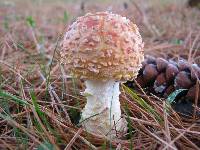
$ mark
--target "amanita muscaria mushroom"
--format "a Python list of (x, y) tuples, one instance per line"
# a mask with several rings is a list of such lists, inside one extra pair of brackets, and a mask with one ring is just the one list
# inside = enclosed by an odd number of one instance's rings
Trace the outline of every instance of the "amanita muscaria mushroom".
[(64, 37), (62, 44), (62, 49), (60, 53), (61, 57), (61, 62), (68, 71), (74, 76), (85, 80), (86, 88), (84, 92), (83, 92), (87, 99), (86, 105), (82, 112), (81, 120), (86, 130), (93, 133), (106, 135), (110, 134), (115, 137), (115, 131), (123, 131), (126, 126), (126, 122), (121, 117), (121, 112), (119, 98), (120, 92), (119, 87), (119, 83), (128, 80), (130, 80), (136, 77), (141, 66), (141, 63), (144, 59), (142, 39), (137, 26), (128, 19), (119, 15), (108, 12), (98, 12), (93, 14), (89, 13), (84, 16), (78, 18), (68, 29)]

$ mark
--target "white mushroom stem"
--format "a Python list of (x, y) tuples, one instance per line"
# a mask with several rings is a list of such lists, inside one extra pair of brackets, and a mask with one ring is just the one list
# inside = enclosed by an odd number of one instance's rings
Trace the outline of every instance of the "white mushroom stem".
[(116, 136), (116, 131), (120, 131), (120, 132), (125, 129), (123, 128), (126, 127), (126, 122), (122, 121), (121, 116), (121, 112), (119, 98), (120, 93), (119, 88), (119, 82), (115, 82), (114, 80), (104, 81), (90, 80), (88, 80), (84, 83), (86, 83), (86, 88), (83, 94), (87, 97), (87, 102), (85, 107), (82, 112), (82, 117), (81, 121), (82, 121), (84, 126), (88, 132), (99, 134), (107, 135)]

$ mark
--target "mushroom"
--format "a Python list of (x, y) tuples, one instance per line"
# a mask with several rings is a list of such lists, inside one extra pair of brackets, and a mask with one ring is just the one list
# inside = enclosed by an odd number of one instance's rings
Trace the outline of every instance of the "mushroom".
[(64, 37), (60, 54), (61, 58), (61, 64), (74, 76), (85, 80), (86, 89), (82, 94), (88, 99), (85, 107), (82, 111), (81, 122), (88, 132), (115, 137), (117, 132), (123, 132), (126, 127), (126, 121), (121, 117), (121, 113), (119, 97), (120, 93), (119, 86), (120, 83), (132, 79), (136, 77), (140, 68), (142, 67), (141, 62), (144, 60), (143, 45), (142, 39), (137, 26), (128, 19), (119, 15), (108, 12), (98, 12), (93, 14), (89, 13), (84, 16), (80, 17), (71, 25), (69, 27)]

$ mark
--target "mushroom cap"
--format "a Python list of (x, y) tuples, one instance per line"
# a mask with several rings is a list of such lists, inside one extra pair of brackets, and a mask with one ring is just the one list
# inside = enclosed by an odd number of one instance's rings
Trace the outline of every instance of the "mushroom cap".
[(89, 13), (84, 16), (80, 17), (71, 25), (69, 27), (66, 33), (62, 42), (62, 48), (60, 52), (61, 62), (70, 73), (77, 77), (85, 79), (98, 80), (105, 80), (114, 79), (118, 81), (130, 80), (136, 77), (140, 68), (142, 67), (141, 63), (144, 59), (144, 55), (142, 38), (140, 34), (137, 26), (128, 19), (119, 15), (108, 12), (98, 12), (93, 14)]

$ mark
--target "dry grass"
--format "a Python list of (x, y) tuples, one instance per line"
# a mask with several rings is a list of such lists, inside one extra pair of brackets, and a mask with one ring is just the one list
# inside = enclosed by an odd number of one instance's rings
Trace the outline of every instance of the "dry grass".
[(161, 1), (155, 0), (150, 2), (142, 1), (113, 1), (109, 0), (99, 1), (71, 1), (65, 2), (61, 0), (57, 1), (40, 1), (42, 0), (28, 1), (14, 0), (12, 1), (0, 1), (0, 106), (0, 149), (111, 149), (111, 148), (124, 149), (200, 149), (200, 125), (199, 118), (186, 118), (176, 113), (163, 101), (157, 97), (146, 95), (141, 89), (136, 93), (122, 86), (121, 90), (123, 91), (120, 99), (122, 104), (123, 115), (128, 121), (129, 133), (122, 139), (112, 139), (110, 142), (108, 139), (89, 134), (81, 127), (77, 125), (81, 110), (84, 106), (86, 100), (79, 94), (84, 87), (83, 82), (78, 80), (69, 78), (66, 71), (59, 65), (58, 54), (60, 41), (65, 30), (68, 24), (72, 22), (76, 17), (81, 15), (86, 12), (92, 11), (111, 10), (122, 15), (126, 16), (137, 23), (144, 39), (146, 54), (168, 58), (179, 59), (180, 56), (186, 58), (191, 62), (200, 63), (200, 11), (195, 9), (186, 8), (184, 3), (180, 0), (174, 1)]

